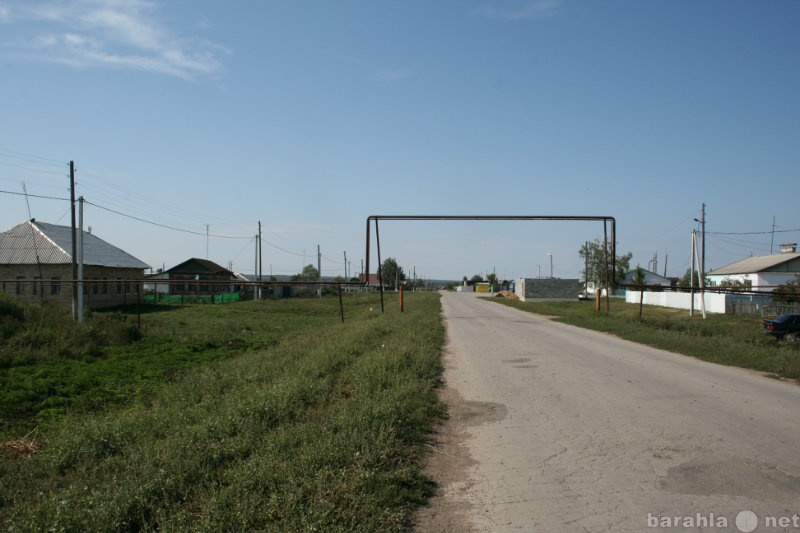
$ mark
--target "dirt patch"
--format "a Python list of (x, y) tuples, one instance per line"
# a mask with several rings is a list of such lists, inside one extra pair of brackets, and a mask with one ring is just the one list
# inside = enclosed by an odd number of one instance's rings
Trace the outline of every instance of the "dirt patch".
[(470, 455), (466, 443), (471, 436), (468, 428), (505, 418), (507, 410), (503, 404), (465, 401), (454, 389), (444, 386), (439, 391), (440, 400), (447, 405), (447, 418), (438, 422), (435, 429), (436, 437), (432, 450), (424, 465), (424, 473), (437, 484), (436, 494), (429, 500), (428, 505), (420, 509), (414, 516), (415, 531), (420, 533), (471, 532), (476, 530), (469, 521), (470, 503), (452, 497), (452, 493), (467, 491), (470, 485), (469, 468), (477, 463)]
[(795, 500), (800, 497), (800, 478), (783, 471), (776, 466), (740, 458), (718, 459), (698, 459), (670, 468), (666, 476), (661, 479), (661, 485), (664, 489), (675, 493), (705, 495), (714, 495), (719, 494), (779, 501), (787, 497)]

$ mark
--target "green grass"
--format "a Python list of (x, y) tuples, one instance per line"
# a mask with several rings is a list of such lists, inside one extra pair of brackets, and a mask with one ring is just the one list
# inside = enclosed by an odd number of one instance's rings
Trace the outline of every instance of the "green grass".
[[(432, 494), (432, 484), (421, 474), (419, 464), (434, 418), (443, 414), (434, 392), (442, 371), (440, 357), (444, 334), (437, 295), (411, 292), (401, 315), (394, 293), (387, 295), (386, 313), (380, 313), (376, 295), (350, 295), (344, 299), (345, 323), (340, 322), (338, 298), (242, 302), (227, 305), (145, 308), (139, 325), (136, 315), (120, 311), (96, 313), (83, 325), (73, 327), (69, 315), (51, 308), (26, 308), (0, 296), (0, 401), (3, 439), (0, 454), (0, 527), (10, 531), (264, 530), (269, 531), (408, 531), (410, 515)], [(638, 306), (612, 299), (610, 313), (596, 313), (591, 302), (504, 303), (639, 342), (725, 364), (749, 367), (782, 377), (800, 378), (800, 348), (763, 337), (759, 317), (710, 315), (705, 321), (684, 311), (645, 307), (643, 320), (638, 319)]]
[(524, 302), (495, 298), (495, 301), (531, 312), (552, 316), (558, 321), (599, 331), (609, 332), (625, 339), (695, 357), (711, 362), (757, 370), (783, 378), (800, 379), (800, 343), (777, 342), (761, 333), (762, 323), (760, 316), (708, 314), (704, 321), (698, 309), (691, 318), (688, 311), (651, 306), (644, 306), (641, 320), (638, 304), (629, 304), (615, 298), (610, 299), (608, 314), (605, 299), (601, 303), (601, 311), (597, 312), (593, 301), (586, 302), (576, 301)]
[[(407, 531), (411, 511), (430, 495), (433, 485), (420, 473), (419, 456), (428, 439), (432, 419), (442, 413), (433, 391), (441, 375), (440, 350), (445, 338), (436, 294), (406, 295), (406, 311), (399, 314), (390, 294), (386, 313), (378, 313), (374, 295), (345, 298), (345, 324), (340, 323), (338, 299), (299, 299), (171, 309), (143, 314), (141, 339), (107, 344), (93, 355), (37, 357), (27, 363), (4, 367), (4, 371), (39, 366), (53, 370), (59, 361), (76, 376), (92, 375), (100, 385), (90, 387), (92, 398), (103, 397), (108, 388), (114, 400), (103, 403), (84, 401), (82, 391), (70, 388), (63, 396), (83, 409), (52, 412), (40, 437), (44, 447), (35, 455), (6, 454), (0, 464), (0, 525), (10, 531), (258, 530), (279, 531)], [(21, 434), (28, 426), (13, 418), (9, 424)], [(124, 315), (104, 319), (127, 323), (134, 318)], [(101, 377), (116, 367), (114, 379)], [(119, 390), (131, 392), (118, 399)]]

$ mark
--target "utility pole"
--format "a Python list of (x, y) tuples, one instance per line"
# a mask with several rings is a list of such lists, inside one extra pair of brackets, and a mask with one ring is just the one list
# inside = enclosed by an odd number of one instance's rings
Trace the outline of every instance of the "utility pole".
[(584, 281), (584, 286), (588, 287), (589, 278), (588, 277), (589, 274), (588, 269), (588, 261), (589, 257), (588, 249), (589, 251), (588, 245), (588, 241), (585, 241), (585, 258)]
[[(321, 263), (321, 255), (320, 246), (318, 243), (317, 248), (317, 255), (318, 261), (317, 263), (319, 280), (321, 281), (322, 274)], [(318, 295), (321, 299), (322, 293), (322, 287), (323, 286), (319, 285), (318, 290)]]
[(347, 265), (347, 258), (346, 251), (344, 251), (344, 264), (345, 278), (346, 282), (348, 280)]
[(78, 200), (80, 205), (79, 206), (78, 246), (78, 285), (78, 295), (77, 304), (78, 320), (81, 324), (84, 319), (84, 294), (83, 285), (84, 271), (83, 230), (83, 217), (84, 199), (81, 195)]
[(78, 317), (78, 285), (77, 280), (78, 276), (77, 255), (76, 222), (75, 178), (74, 161), (70, 161), (69, 167), (70, 169), (70, 191), (71, 213), (71, 235), (72, 241), (71, 245), (72, 279), (72, 306), (73, 320), (76, 321)]
[(698, 272), (700, 279), (704, 279), (705, 269), (705, 245), (706, 237), (705, 224), (706, 226), (705, 208), (706, 204), (702, 202), (701, 209), (701, 216), (700, 220), (694, 218), (695, 221), (700, 223), (701, 227), (702, 245), (698, 260), (699, 264), (700, 264)]
[(261, 288), (262, 274), (263, 264), (262, 241), (262, 227), (260, 219), (258, 223), (257, 250), (258, 248), (258, 278), (257, 299), (260, 300), (261, 298)]
[(704, 279), (706, 267), (705, 262), (706, 240), (706, 217), (705, 210), (706, 204), (702, 202), (701, 219), (702, 240), (701, 259), (701, 270), (700, 274), (701, 286), (703, 286)]
[(771, 237), (770, 254), (773, 254), (774, 234), (775, 232), (775, 222), (776, 220), (774, 215), (773, 217), (772, 228)]
[[(254, 281), (257, 279), (258, 271), (259, 243), (259, 236), (257, 233), (254, 238), (255, 245), (254, 256), (254, 275), (253, 277)], [(254, 288), (254, 299), (258, 299), (258, 295)]]

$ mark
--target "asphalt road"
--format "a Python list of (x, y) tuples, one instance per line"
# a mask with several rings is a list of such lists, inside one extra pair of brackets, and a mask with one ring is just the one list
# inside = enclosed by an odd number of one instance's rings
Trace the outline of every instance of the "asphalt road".
[(440, 481), (440, 493), (420, 516), (418, 531), (800, 531), (800, 387), (750, 371), (718, 365), (624, 341), (613, 336), (561, 324), (467, 294), (448, 292), (442, 298), (448, 336), (444, 394), (452, 417), (443, 427), (440, 445), (431, 462), (430, 472)]

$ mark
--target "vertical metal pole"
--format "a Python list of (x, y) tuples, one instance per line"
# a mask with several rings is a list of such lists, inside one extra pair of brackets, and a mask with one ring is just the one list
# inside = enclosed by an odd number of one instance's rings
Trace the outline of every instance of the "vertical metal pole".
[(696, 232), (693, 228), (692, 233), (692, 246), (691, 257), (690, 280), (690, 316), (693, 316), (694, 312), (694, 277), (696, 258), (695, 254), (696, 248)]
[[(610, 305), (609, 302), (610, 294), (609, 296), (610, 288), (609, 279), (608, 256), (608, 249), (607, 226), (607, 222), (608, 221), (604, 220), (604, 257), (605, 271), (606, 299), (606, 311), (608, 314)], [(612, 256), (615, 256), (615, 249), (612, 254)], [(612, 268), (616, 268), (614, 264)]]
[[(705, 273), (705, 253), (706, 249), (705, 245), (706, 239), (706, 227), (705, 202), (702, 205), (701, 219), (702, 241), (700, 269), (700, 284), (702, 288), (703, 286), (704, 279)], [(703, 297), (704, 299), (704, 292)]]
[(74, 178), (74, 161), (70, 161), (69, 167), (70, 169), (70, 191), (71, 213), (71, 236), (72, 240), (71, 247), (72, 277), (72, 308), (73, 320), (77, 321), (78, 308), (77, 310), (78, 287), (77, 278), (78, 276), (77, 257), (76, 222), (75, 179)]
[(402, 313), (404, 310), (403, 289), (403, 285), (401, 283), (399, 286), (399, 296), (400, 312)]
[(81, 195), (79, 198), (79, 216), (78, 239), (78, 291), (77, 307), (78, 313), (78, 321), (82, 323), (84, 319), (84, 296), (83, 291), (84, 263), (83, 256), (84, 252), (83, 239), (83, 215), (84, 199)]
[(339, 302), (340, 306), (341, 322), (344, 323), (344, 315), (342, 297), (342, 288), (341, 284), (338, 284)]
[(382, 312), (384, 312), (384, 291), (382, 275), (382, 267), (380, 249), (380, 244), (378, 223), (378, 219), (376, 217), (375, 222), (376, 240), (377, 246), (377, 250), (378, 266), (377, 271), (378, 279), (380, 287), (381, 307)]

